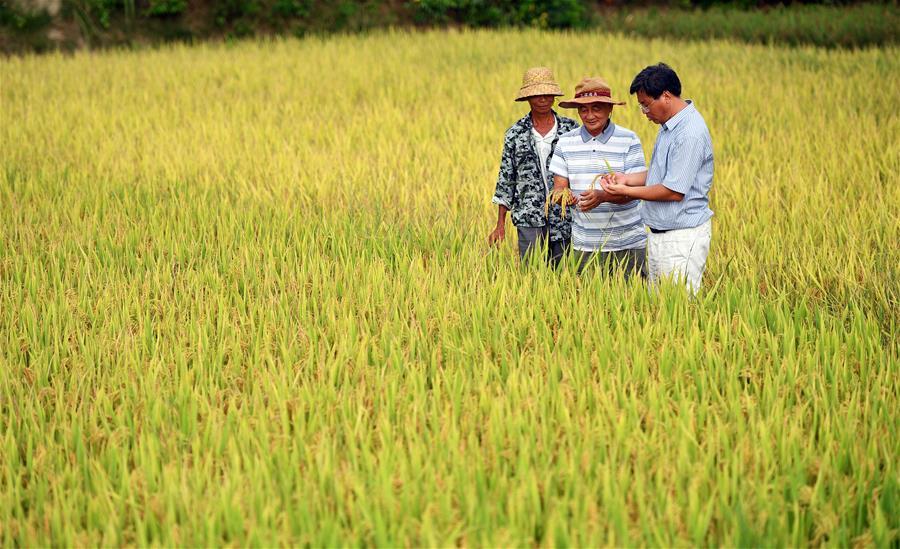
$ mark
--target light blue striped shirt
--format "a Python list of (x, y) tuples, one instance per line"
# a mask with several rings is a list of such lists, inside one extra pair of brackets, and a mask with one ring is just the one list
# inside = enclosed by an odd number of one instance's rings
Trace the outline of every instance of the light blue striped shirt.
[[(614, 172), (635, 173), (647, 171), (641, 142), (634, 132), (614, 124), (610, 121), (605, 130), (595, 137), (582, 127), (560, 136), (550, 164), (550, 171), (554, 174), (568, 179), (571, 191), (576, 196), (589, 189), (592, 182), (597, 175), (607, 173), (606, 161)], [(641, 218), (641, 201), (635, 200), (625, 204), (602, 203), (588, 212), (578, 211), (575, 205), (567, 210), (572, 213), (572, 247), (581, 251), (615, 251), (646, 247), (646, 233)], [(601, 189), (598, 181), (594, 188)]]
[(694, 228), (704, 223), (713, 216), (708, 196), (713, 180), (713, 153), (710, 133), (704, 119), (691, 102), (687, 100), (688, 105), (661, 126), (654, 147), (646, 182), (647, 186), (662, 184), (667, 188), (684, 195), (682, 201), (645, 201), (642, 210), (643, 221), (650, 227), (663, 230)]

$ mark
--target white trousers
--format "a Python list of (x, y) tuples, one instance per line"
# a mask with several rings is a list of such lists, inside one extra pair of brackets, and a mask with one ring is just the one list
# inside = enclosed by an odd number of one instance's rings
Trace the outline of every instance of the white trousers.
[(657, 285), (662, 278), (671, 278), (686, 286), (694, 296), (699, 291), (709, 251), (711, 238), (711, 219), (694, 228), (673, 230), (662, 233), (649, 233), (647, 243), (647, 262), (650, 285)]

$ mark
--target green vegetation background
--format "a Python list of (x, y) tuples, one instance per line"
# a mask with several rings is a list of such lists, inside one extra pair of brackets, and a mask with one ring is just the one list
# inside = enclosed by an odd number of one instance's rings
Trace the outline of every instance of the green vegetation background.
[(596, 2), (581, 0), (198, 0), (63, 0), (57, 14), (26, 7), (35, 0), (0, 0), (0, 51), (7, 53), (39, 52), (58, 49), (71, 50), (89, 47), (123, 46), (209, 39), (232, 39), (262, 35), (305, 35), (311, 33), (357, 32), (369, 29), (402, 26), (433, 27), (437, 26), (571, 28), (597, 27), (639, 36), (690, 38), (694, 39), (729, 38), (750, 42), (856, 48), (897, 43), (900, 32), (900, 9), (897, 2), (870, 3), (827, 2), (823, 4), (785, 4), (739, 0), (724, 3), (713, 0), (683, 0), (655, 6), (627, 0)]

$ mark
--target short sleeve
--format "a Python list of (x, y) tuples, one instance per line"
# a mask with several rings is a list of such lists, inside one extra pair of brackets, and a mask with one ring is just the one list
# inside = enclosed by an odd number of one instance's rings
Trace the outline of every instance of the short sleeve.
[(624, 173), (628, 174), (635, 173), (639, 173), (647, 171), (646, 163), (640, 139), (636, 136), (634, 136), (626, 155), (624, 166)]
[(569, 175), (565, 151), (561, 141), (559, 141), (553, 153), (550, 164), (550, 172), (555, 175), (568, 179)]
[(705, 145), (701, 139), (694, 137), (685, 137), (675, 141), (670, 148), (668, 153), (666, 174), (661, 183), (668, 189), (685, 195), (696, 179), (702, 165), (705, 155)]

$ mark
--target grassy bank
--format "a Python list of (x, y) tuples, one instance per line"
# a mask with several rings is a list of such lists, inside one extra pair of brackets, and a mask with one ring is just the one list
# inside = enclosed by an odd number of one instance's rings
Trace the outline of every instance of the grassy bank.
[(21, 13), (7, 5), (0, 5), (0, 51), (8, 53), (42, 52), (60, 49), (68, 51), (86, 48), (129, 47), (179, 41), (228, 40), (258, 36), (295, 36), (366, 31), (390, 27), (412, 28), (473, 27), (593, 28), (603, 32), (612, 30), (637, 36), (688, 39), (726, 38), (743, 42), (849, 48), (897, 44), (900, 37), (900, 9), (896, 2), (845, 6), (796, 5), (750, 10), (716, 7), (708, 9), (623, 8), (609, 9), (575, 0), (557, 2), (558, 6), (546, 6), (552, 2), (497, 3), (506, 7), (487, 11), (482, 4), (461, 2), (467, 8), (451, 8), (447, 2), (347, 2), (267, 0), (227, 3), (155, 1), (169, 10), (134, 7), (127, 9), (105, 0), (87, 0), (67, 4), (57, 16)]
[(895, 4), (868, 4), (842, 7), (815, 5), (795, 5), (757, 10), (740, 10), (720, 7), (701, 10), (640, 9), (631, 11), (613, 10), (600, 15), (607, 25), (620, 31), (637, 36), (700, 40), (722, 38), (751, 43), (769, 43), (791, 45), (813, 45), (830, 48), (853, 48), (897, 44), (900, 38), (900, 8)]

